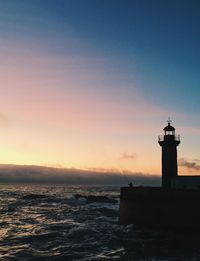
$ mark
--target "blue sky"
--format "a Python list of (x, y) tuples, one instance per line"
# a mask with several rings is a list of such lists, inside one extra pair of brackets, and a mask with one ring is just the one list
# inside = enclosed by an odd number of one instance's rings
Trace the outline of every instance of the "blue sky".
[[(46, 49), (52, 52), (64, 54), (68, 52), (74, 55), (81, 53), (107, 57), (115, 60), (116, 64), (114, 70), (124, 73), (128, 80), (133, 78), (140, 86), (142, 92), (155, 102), (166, 107), (172, 106), (173, 109), (187, 112), (194, 113), (198, 110), (199, 82), (199, 73), (200, 57), (199, 46), (200, 42), (199, 25), (200, 21), (199, 12), (200, 5), (199, 1), (120, 1), (113, 0), (105, 1), (88, 0), (82, 1), (64, 1), (60, 0), (56, 1), (9, 1), (0, 2), (2, 15), (1, 30), (7, 38), (11, 39), (16, 38), (20, 40), (23, 38), (31, 44)], [(71, 43), (70, 50), (65, 46), (71, 36)], [(77, 38), (81, 39), (80, 43)]]
[[(70, 93), (76, 101), (80, 97), (79, 104), (94, 103), (99, 100), (111, 104), (118, 104), (116, 109), (114, 105), (108, 108), (107, 121), (103, 121), (100, 114), (101, 108), (96, 106), (98, 122), (102, 120), (102, 125), (114, 122), (111, 129), (115, 130), (119, 127), (114, 124), (130, 126), (132, 120), (141, 128), (144, 136), (144, 124), (148, 128), (148, 124), (156, 127), (149, 127), (151, 135), (161, 130), (168, 116), (172, 117), (185, 135), (185, 140), (188, 145), (191, 134), (191, 142), (200, 135), (200, 124), (199, 117), (200, 111), (199, 102), (200, 92), (199, 83), (200, 51), (199, 53), (200, 39), (199, 29), (200, 19), (199, 13), (200, 7), (199, 1), (171, 0), (167, 1), (127, 0), (122, 1), (114, 0), (47, 0), (21, 1), (8, 0), (0, 2), (0, 51), (2, 55), (2, 64), (11, 68), (15, 71), (20, 68), (21, 81), (25, 82), (30, 77), (41, 79), (34, 86), (38, 92), (35, 98), (42, 97), (44, 93), (52, 97), (60, 93), (59, 97)], [(6, 89), (13, 92), (13, 98), (17, 91), (30, 97), (30, 93), (34, 93), (33, 87), (27, 85), (18, 88), (9, 83)], [(197, 143), (190, 152), (193, 157), (198, 157)], [(109, 135), (105, 129), (102, 139), (109, 140)], [(117, 118), (115, 113), (124, 112), (124, 116)], [(121, 153), (127, 153), (125, 142)], [(132, 140), (131, 133), (129, 137), (125, 136), (124, 140)], [(142, 145), (147, 147), (151, 150), (152, 146), (147, 143)], [(47, 76), (49, 88), (44, 86)], [(138, 152), (128, 148), (129, 154)], [(113, 137), (114, 147), (119, 145)], [(66, 103), (58, 99), (54, 103)], [(112, 163), (106, 163), (106, 167), (115, 163), (113, 159)], [(2, 113), (8, 114), (6, 106)], [(137, 135), (132, 128), (132, 136)], [(69, 82), (73, 88), (66, 87)], [(184, 149), (182, 155), (187, 156)], [(104, 161), (98, 163), (99, 168)], [(126, 167), (134, 169), (133, 165)], [(135, 108), (130, 109), (133, 103)], [(91, 136), (89, 130), (87, 136)], [(28, 72), (24, 69), (30, 68)], [(53, 105), (52, 98), (49, 99)], [(84, 164), (89, 165), (86, 160)], [(94, 139), (98, 139), (98, 134)], [(69, 111), (74, 109), (70, 107)]]

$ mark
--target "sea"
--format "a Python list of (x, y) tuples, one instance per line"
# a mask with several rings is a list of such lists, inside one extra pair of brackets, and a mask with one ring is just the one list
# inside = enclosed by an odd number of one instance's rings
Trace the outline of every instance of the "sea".
[(119, 186), (91, 186), (82, 185), (78, 186), (68, 185), (54, 185), (0, 184), (0, 261), (31, 261), (40, 260), (44, 261), (75, 260), (89, 261), (112, 260), (126, 260), (135, 261), (149, 260), (153, 261), (200, 260), (200, 237), (197, 231), (195, 234), (181, 232), (163, 231), (140, 227), (136, 225), (118, 225), (119, 205), (119, 196), (120, 190)]

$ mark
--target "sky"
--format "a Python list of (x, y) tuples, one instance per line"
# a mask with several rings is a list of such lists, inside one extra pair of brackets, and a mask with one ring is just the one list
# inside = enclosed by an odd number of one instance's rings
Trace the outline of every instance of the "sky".
[(97, 170), (112, 170), (138, 172), (148, 174), (161, 175), (161, 151), (156, 137), (161, 134), (169, 115), (172, 120), (172, 124), (181, 136), (181, 143), (178, 148), (179, 170), (182, 174), (199, 173), (200, 131), (200, 108), (199, 104), (200, 90), (199, 86), (200, 80), (200, 35), (199, 31), (200, 17), (200, 1), (186, 0), (133, 0), (28, 0), (0, 0), (0, 151), (0, 164), (42, 165), (43, 166)]

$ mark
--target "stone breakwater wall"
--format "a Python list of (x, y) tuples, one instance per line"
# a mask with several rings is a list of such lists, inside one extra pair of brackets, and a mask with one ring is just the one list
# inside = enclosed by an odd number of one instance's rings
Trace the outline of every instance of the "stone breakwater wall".
[(200, 229), (200, 190), (171, 189), (164, 189), (160, 187), (122, 187), (120, 191), (120, 200), (119, 223), (122, 224), (138, 224), (147, 226), (152, 227), (167, 228), (178, 229)]

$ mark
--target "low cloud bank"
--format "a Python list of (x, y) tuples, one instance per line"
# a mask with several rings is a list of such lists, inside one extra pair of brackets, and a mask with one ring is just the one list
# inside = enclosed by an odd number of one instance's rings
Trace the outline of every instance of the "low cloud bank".
[(105, 184), (110, 185), (126, 185), (131, 182), (135, 185), (145, 185), (156, 186), (160, 185), (160, 177), (154, 175), (139, 173), (125, 172), (121, 173), (117, 171), (111, 170), (83, 170), (71, 168), (66, 169), (38, 166), (30, 166), (10, 165), (6, 165), (2, 164), (0, 167), (0, 183), (31, 183), (54, 184), (97, 184), (101, 185)]

